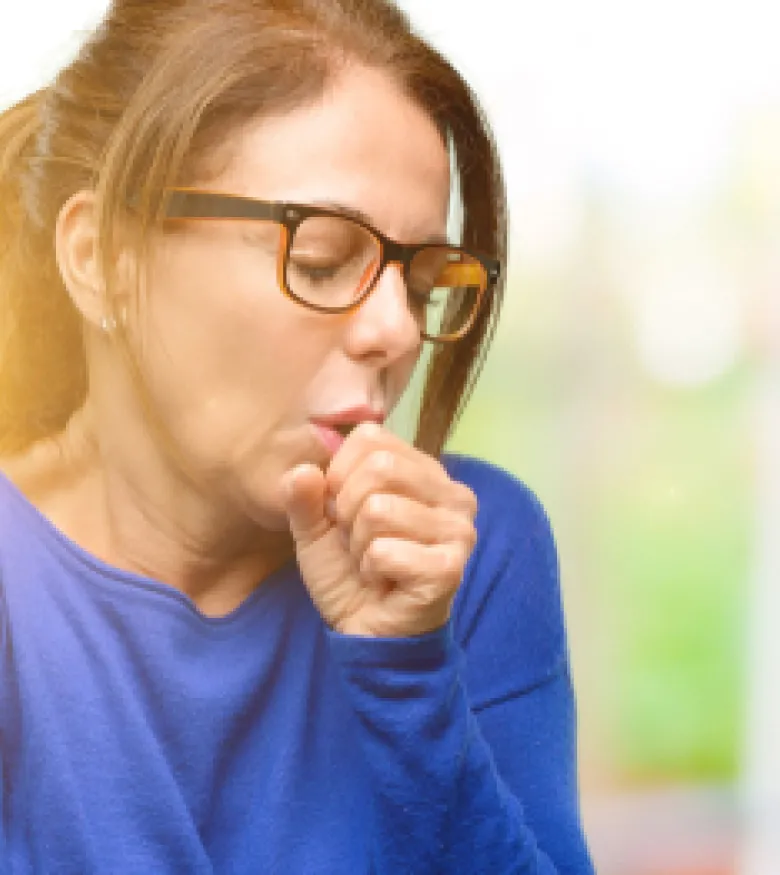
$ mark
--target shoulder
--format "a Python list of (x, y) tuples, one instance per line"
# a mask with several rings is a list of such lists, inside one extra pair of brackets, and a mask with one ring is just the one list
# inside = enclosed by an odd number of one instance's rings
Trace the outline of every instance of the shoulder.
[(442, 456), (442, 463), (451, 477), (472, 489), (476, 495), (479, 503), (478, 524), (500, 526), (503, 520), (505, 525), (515, 528), (518, 524), (543, 529), (546, 535), (551, 535), (548, 517), (540, 501), (531, 489), (513, 474), (496, 465), (480, 459), (464, 455), (448, 453)]
[(462, 455), (448, 454), (441, 460), (450, 476), (472, 489), (477, 498), (478, 506), (476, 525), (478, 535), (477, 554), (489, 553), (497, 560), (508, 561), (512, 558), (536, 566), (536, 575), (557, 584), (558, 574), (558, 557), (551, 524), (543, 505), (533, 491), (518, 478), (503, 468), (482, 460)]
[(539, 500), (530, 488), (511, 473), (493, 464), (466, 456), (446, 454), (441, 459), (450, 476), (472, 489), (478, 500), (477, 543), (467, 566), (463, 582), (453, 607), (453, 620), (455, 636), (471, 660), (488, 659), (496, 669), (496, 679), (513, 677), (516, 689), (532, 685), (561, 670), (567, 656), (557, 548), (548, 516)]

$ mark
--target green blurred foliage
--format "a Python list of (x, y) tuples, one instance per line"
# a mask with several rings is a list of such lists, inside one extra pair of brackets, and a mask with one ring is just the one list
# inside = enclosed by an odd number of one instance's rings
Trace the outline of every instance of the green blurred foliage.
[(745, 597), (749, 574), (751, 456), (746, 411), (752, 375), (745, 370), (728, 374), (709, 386), (687, 389), (658, 386), (641, 372), (631, 351), (630, 329), (608, 298), (590, 295), (587, 318), (573, 301), (569, 278), (562, 276), (556, 281), (515, 277), (510, 287), (506, 315), (476, 391), (447, 449), (484, 457), (509, 469), (536, 491), (549, 512), (559, 545), (569, 625), (579, 631), (572, 644), (584, 747), (615, 782), (731, 781), (737, 774), (743, 694)]

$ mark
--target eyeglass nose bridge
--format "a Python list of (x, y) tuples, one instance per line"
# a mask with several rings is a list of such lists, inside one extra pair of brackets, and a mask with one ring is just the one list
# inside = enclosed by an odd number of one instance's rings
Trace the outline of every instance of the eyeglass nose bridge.
[(415, 254), (417, 247), (407, 245), (390, 240), (383, 240), (379, 242), (381, 246), (380, 253), (380, 261), (371, 286), (371, 291), (377, 284), (386, 267), (392, 264), (398, 264), (402, 270), (402, 275), (405, 283), (407, 283), (411, 262)]

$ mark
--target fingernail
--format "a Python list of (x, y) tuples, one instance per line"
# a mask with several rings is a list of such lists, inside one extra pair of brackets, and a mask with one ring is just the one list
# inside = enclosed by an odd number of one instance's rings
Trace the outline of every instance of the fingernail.
[(336, 522), (336, 501), (332, 498), (327, 498), (325, 501), (325, 512), (331, 521)]

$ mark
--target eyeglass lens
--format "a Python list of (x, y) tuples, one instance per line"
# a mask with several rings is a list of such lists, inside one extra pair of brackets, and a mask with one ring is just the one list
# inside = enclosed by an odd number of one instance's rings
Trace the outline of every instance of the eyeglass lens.
[[(304, 301), (326, 309), (347, 307), (359, 298), (374, 280), (381, 261), (381, 244), (368, 230), (346, 218), (317, 216), (305, 219), (296, 229), (291, 241), (287, 260), (286, 279), (290, 292)], [(484, 267), (477, 259), (450, 247), (432, 244), (419, 251), (410, 263), (407, 278), (410, 309), (420, 325), (421, 332), (431, 338), (458, 333), (472, 317), (487, 279)]]

